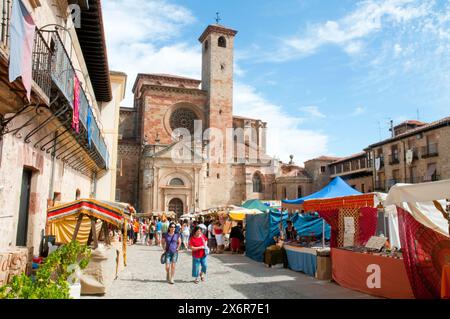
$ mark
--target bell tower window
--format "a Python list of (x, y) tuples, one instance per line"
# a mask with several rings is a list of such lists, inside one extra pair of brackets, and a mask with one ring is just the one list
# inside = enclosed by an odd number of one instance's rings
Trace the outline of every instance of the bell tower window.
[(220, 36), (218, 40), (218, 46), (221, 47), (226, 48), (226, 40), (224, 36)]

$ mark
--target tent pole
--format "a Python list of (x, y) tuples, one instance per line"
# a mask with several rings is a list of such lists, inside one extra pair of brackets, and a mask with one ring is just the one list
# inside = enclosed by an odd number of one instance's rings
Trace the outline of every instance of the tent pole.
[(322, 233), (322, 248), (325, 248), (325, 221), (323, 218)]
[(78, 217), (78, 218), (75, 230), (73, 234), (72, 241), (75, 241), (77, 238), (78, 233), (81, 225), (82, 221), (84, 215), (82, 214), (81, 213)]
[(382, 211), (383, 217), (384, 231), (384, 236), (387, 237), (386, 230), (386, 221), (385, 214), (384, 210)]

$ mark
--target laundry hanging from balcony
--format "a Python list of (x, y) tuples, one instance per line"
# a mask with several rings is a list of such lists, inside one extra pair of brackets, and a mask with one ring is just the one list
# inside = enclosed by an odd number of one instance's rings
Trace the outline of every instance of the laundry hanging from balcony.
[(72, 123), (72, 128), (74, 128), (77, 134), (78, 132), (79, 134), (79, 113), (80, 93), (80, 83), (77, 76), (75, 74), (74, 81), (74, 103)]
[(13, 83), (20, 75), (27, 93), (27, 97), (29, 101), (31, 96), (32, 76), (32, 53), (36, 26), (31, 15), (27, 10), (21, 0), (13, 1), (11, 21), (10, 50), (9, 81)]

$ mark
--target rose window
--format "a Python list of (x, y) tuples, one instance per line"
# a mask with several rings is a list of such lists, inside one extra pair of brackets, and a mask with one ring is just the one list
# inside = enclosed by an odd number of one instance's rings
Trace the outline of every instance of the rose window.
[(174, 130), (179, 128), (183, 128), (187, 129), (192, 135), (194, 132), (194, 121), (198, 119), (196, 115), (192, 110), (184, 108), (180, 108), (178, 109), (177, 109), (171, 114), (170, 119), (170, 126), (172, 130)]

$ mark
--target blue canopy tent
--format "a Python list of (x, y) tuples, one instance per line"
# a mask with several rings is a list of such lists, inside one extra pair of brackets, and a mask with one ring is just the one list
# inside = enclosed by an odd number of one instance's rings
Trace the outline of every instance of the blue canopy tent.
[[(279, 235), (279, 224), (282, 217), (283, 223), (283, 227), (286, 228), (289, 215), (285, 209), (292, 208), (288, 205), (295, 205), (296, 208), (306, 200), (317, 199), (330, 198), (362, 194), (349, 186), (341, 177), (336, 177), (326, 186), (321, 190), (313, 194), (294, 200), (287, 200), (283, 201), (283, 213), (271, 209), (269, 213), (247, 216), (246, 225), (246, 255), (254, 260), (262, 262), (265, 249), (274, 243), (273, 237)], [(300, 236), (310, 236), (313, 232), (316, 237), (322, 236), (324, 240), (330, 238), (331, 229), (329, 225), (323, 221), (323, 219), (317, 216), (304, 216), (296, 213), (291, 219), (295, 228)]]
[(355, 195), (361, 195), (361, 193), (350, 186), (340, 177), (335, 177), (329, 184), (322, 189), (317, 192), (304, 197), (293, 200), (283, 200), (282, 203), (288, 205), (284, 205), (283, 204), (283, 208), (291, 208), (287, 206), (289, 205), (300, 205), (304, 203), (305, 201), (313, 199), (322, 199), (339, 197)]

